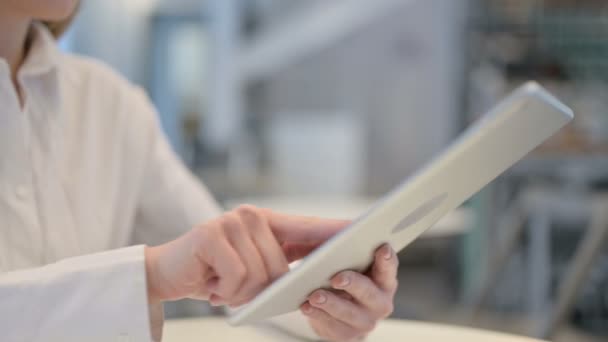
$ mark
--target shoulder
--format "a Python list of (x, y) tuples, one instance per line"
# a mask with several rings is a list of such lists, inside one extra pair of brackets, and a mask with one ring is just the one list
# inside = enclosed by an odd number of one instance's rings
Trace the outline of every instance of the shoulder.
[(82, 89), (93, 88), (101, 90), (105, 90), (112, 93), (136, 93), (141, 92), (140, 88), (132, 83), (107, 64), (99, 60), (90, 57), (67, 53), (63, 53), (61, 62), (60, 71), (70, 85), (76, 86)]
[(132, 83), (108, 65), (93, 58), (70, 54), (63, 54), (58, 73), (62, 90), (61, 94), (64, 103), (68, 105), (65, 109), (65, 113), (69, 118), (70, 124), (78, 130), (85, 130), (92, 132), (103, 139), (110, 139), (127, 144), (137, 150), (146, 149), (145, 145), (153, 138), (158, 126), (157, 112), (143, 89)]
[(62, 57), (59, 71), (62, 85), (66, 96), (70, 97), (70, 102), (80, 103), (81, 114), (98, 117), (103, 115), (103, 120), (118, 121), (123, 122), (128, 121), (140, 124), (142, 120), (146, 121), (155, 120), (156, 112), (144, 90), (139, 86), (132, 83), (108, 65), (103, 62), (90, 57), (66, 53)]

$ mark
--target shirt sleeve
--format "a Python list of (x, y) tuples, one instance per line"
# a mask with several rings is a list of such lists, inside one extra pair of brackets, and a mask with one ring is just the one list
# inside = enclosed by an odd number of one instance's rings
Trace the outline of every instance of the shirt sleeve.
[(136, 129), (147, 129), (146, 157), (138, 203), (138, 209), (134, 229), (135, 242), (151, 245), (159, 244), (172, 240), (196, 226), (215, 217), (221, 213), (220, 207), (208, 190), (187, 168), (171, 148), (165, 135), (160, 126), (157, 113), (143, 91), (138, 90), (136, 98), (138, 115), (143, 115), (143, 124)]
[(4, 341), (151, 341), (146, 279), (143, 246), (135, 246), (111, 251), (66, 259), (43, 267), (0, 274), (0, 331)]

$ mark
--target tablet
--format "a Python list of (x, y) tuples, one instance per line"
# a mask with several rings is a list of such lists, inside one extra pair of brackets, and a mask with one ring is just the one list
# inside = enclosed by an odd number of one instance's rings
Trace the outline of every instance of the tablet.
[(297, 310), (307, 299), (311, 292), (319, 288), (329, 288), (329, 280), (337, 273), (344, 270), (364, 270), (370, 266), (375, 250), (384, 243), (389, 243), (395, 251), (400, 251), (433, 225), (447, 213), (457, 207), (573, 119), (572, 111), (535, 82), (528, 82), (516, 90), (471, 126), (442, 153), (399, 186), (386, 195), (349, 226), (324, 243), (304, 259), (294, 268), (275, 281), (247, 304), (236, 311), (229, 319), (229, 323), (236, 325), (251, 323)]

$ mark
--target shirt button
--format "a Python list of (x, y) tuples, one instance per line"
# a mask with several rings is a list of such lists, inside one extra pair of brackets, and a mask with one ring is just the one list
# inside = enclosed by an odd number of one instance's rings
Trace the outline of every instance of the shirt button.
[(20, 185), (22, 186), (17, 186), (15, 189), (15, 194), (17, 198), (22, 200), (26, 199), (26, 198), (28, 194), (28, 190), (26, 186)]

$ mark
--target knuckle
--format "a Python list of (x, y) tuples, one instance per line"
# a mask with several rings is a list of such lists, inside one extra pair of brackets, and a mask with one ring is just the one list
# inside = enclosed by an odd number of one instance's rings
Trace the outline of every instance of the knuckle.
[(256, 286), (264, 285), (268, 283), (270, 279), (267, 273), (265, 272), (257, 272), (254, 277), (253, 282)]
[(194, 236), (204, 242), (208, 240), (215, 234), (216, 234), (215, 229), (216, 231), (216, 225), (212, 224), (206, 224), (198, 226), (193, 230), (193, 232)]
[(213, 244), (216, 241), (221, 238), (221, 231), (220, 227), (216, 224), (205, 224), (207, 225), (202, 225), (198, 227), (193, 231), (193, 235), (197, 242), (204, 246), (209, 244)]
[(241, 291), (242, 291), (244, 295), (249, 296), (253, 296), (263, 289), (265, 284), (263, 280), (263, 276), (258, 274), (249, 274), (244, 281)]
[(243, 221), (247, 230), (250, 231), (253, 236), (258, 236), (263, 239), (265, 239), (267, 235), (263, 233), (265, 233), (264, 231), (268, 229), (267, 226), (260, 221), (255, 221), (244, 219)]
[(261, 215), (260, 210), (256, 207), (252, 205), (244, 204), (245, 205), (241, 205), (235, 209), (236, 214), (242, 219), (246, 222), (251, 223), (259, 222), (261, 219)]
[(385, 290), (384, 291), (389, 297), (393, 298), (396, 292), (397, 292), (398, 286), (398, 281), (396, 278), (392, 278), (384, 281)]
[(239, 219), (236, 214), (235, 214), (231, 212), (224, 214), (221, 218), (221, 225), (224, 230), (231, 233), (238, 232), (241, 228), (241, 223)]
[(235, 264), (233, 271), (233, 275), (237, 283), (238, 282), (242, 282), (247, 276), (247, 271), (245, 267), (241, 264), (240, 263), (236, 265)]

